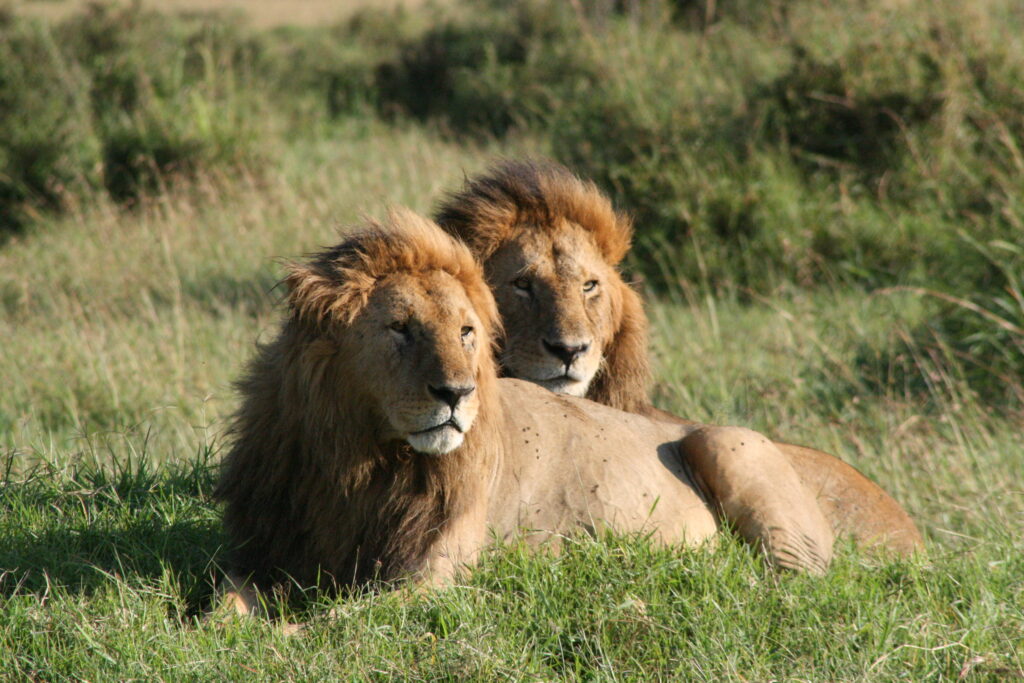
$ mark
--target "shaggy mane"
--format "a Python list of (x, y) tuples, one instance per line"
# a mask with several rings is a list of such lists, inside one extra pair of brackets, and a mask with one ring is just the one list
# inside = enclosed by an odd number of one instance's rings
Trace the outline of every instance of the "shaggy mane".
[(593, 182), (582, 180), (566, 168), (553, 162), (530, 160), (508, 160), (497, 164), (481, 175), (466, 181), (462, 189), (447, 196), (436, 213), (435, 220), (446, 230), (468, 243), (481, 261), (485, 261), (518, 230), (525, 228), (550, 231), (560, 228), (562, 221), (570, 221), (591, 233), (604, 258), (613, 266), (618, 264), (629, 250), (633, 233), (632, 220), (625, 214), (614, 210), (610, 201)]
[(216, 496), (225, 502), (224, 523), (231, 545), (229, 568), (265, 588), (290, 579), (304, 585), (340, 586), (404, 577), (421, 569), (432, 546), (451, 520), (458, 518), (476, 496), (475, 482), (487, 479), (482, 473), (494, 465), (499, 435), (495, 371), (489, 347), (484, 349), (477, 379), (481, 407), (461, 446), (443, 457), (417, 455), (406, 442), (381, 440), (381, 415), (352, 381), (351, 360), (340, 350), (349, 326), (366, 306), (376, 283), (391, 274), (445, 271), (461, 282), (490, 338), (501, 327), (493, 298), (469, 250), (430, 222), (406, 210), (395, 210), (384, 223), (370, 222), (340, 243), (313, 256), (310, 262), (292, 265), (287, 276), (289, 313), (274, 340), (260, 347), (237, 386), (242, 400), (231, 427), (234, 441), (223, 462)]
[(492, 340), (500, 327), (500, 318), (472, 253), (442, 231), (430, 221), (407, 209), (395, 208), (390, 211), (385, 224), (370, 220), (339, 244), (316, 253), (310, 262), (290, 265), (285, 279), (289, 292), (288, 301), (292, 310), (300, 319), (319, 324), (332, 320), (349, 324), (364, 308), (377, 281), (391, 274), (403, 272), (416, 274), (438, 269), (451, 275), (466, 289)]

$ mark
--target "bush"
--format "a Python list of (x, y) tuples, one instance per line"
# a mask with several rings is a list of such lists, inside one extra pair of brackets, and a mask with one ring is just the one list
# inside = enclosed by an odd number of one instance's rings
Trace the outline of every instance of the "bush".
[(231, 25), (211, 17), (189, 23), (142, 9), (137, 4), (122, 9), (97, 5), (57, 28), (72, 55), (92, 76), (90, 94), (102, 143), (101, 158), (104, 186), (117, 201), (128, 201), (159, 189), (167, 178), (191, 174), (203, 168), (239, 163), (255, 154), (259, 108), (251, 94), (252, 84), (248, 68), (254, 47)]
[(335, 25), (313, 28), (280, 28), (262, 37), (257, 68), (277, 97), (290, 102), (290, 113), (299, 115), (305, 124), (325, 117), (330, 120), (349, 115), (374, 115), (380, 103), (377, 82), (377, 72), (381, 65), (395, 58), (403, 44), (424, 31), (425, 13), (412, 13), (400, 6), (389, 10), (368, 8), (357, 12), (350, 18)]
[(595, 180), (638, 219), (636, 265), (655, 286), (683, 279), (741, 292), (840, 280), (867, 288), (902, 283), (991, 292), (1001, 284), (999, 271), (978, 252), (960, 248), (959, 229), (981, 242), (1018, 241), (1024, 228), (1024, 20), (1013, 1), (898, 3), (867, 10), (861, 2), (790, 1), (714, 3), (684, 1), (573, 3), (467, 0), (440, 10), (366, 11), (336, 26), (249, 34), (217, 18), (172, 19), (140, 9), (95, 7), (52, 30), (16, 18), (0, 24), (0, 117), (7, 134), (0, 147), (0, 230), (24, 224), (36, 211), (61, 207), (68, 197), (99, 186), (124, 203), (162, 187), (167, 177), (242, 162), (261, 150), (257, 138), (270, 114), (283, 121), (288, 135), (315, 134), (334, 118), (353, 115), (405, 116), (438, 125), (454, 136), (499, 136), (522, 129), (545, 142), (555, 157)]
[(99, 173), (94, 164), (99, 147), (92, 125), (92, 112), (87, 95), (87, 76), (77, 65), (65, 59), (50, 33), (40, 25), (10, 19), (0, 22), (0, 128), (3, 132), (0, 142), (0, 237), (23, 228), (37, 211), (61, 208), (68, 195), (82, 186), (96, 185)]
[(671, 261), (673, 277), (764, 291), (783, 282), (810, 283), (838, 278), (870, 287), (906, 282), (957, 288), (991, 287), (997, 280), (989, 262), (958, 247), (957, 231), (967, 222), (978, 240), (1018, 240), (1023, 224), (1018, 194), (1024, 185), (1024, 165), (1018, 142), (1024, 133), (1023, 42), (1012, 37), (1022, 18), (994, 0), (975, 16), (958, 8), (913, 5), (884, 17), (870, 15), (852, 3), (823, 8), (812, 3), (789, 3), (786, 12), (720, 17), (713, 33), (644, 27), (642, 40), (633, 38), (634, 28), (611, 25), (604, 42), (620, 48), (604, 54), (597, 88), (550, 116), (548, 129), (554, 154), (611, 191), (619, 203), (636, 211), (640, 232), (638, 265), (659, 280), (668, 271), (649, 267), (651, 260)]
[(916, 342), (933, 351), (933, 356), (948, 358), (962, 368), (962, 374), (968, 385), (991, 403), (1005, 407), (1024, 407), (1024, 284), (1024, 246), (999, 242), (985, 246), (968, 239), (971, 247), (984, 255), (1000, 272), (1001, 287), (995, 288), (993, 294), (975, 294), (965, 298), (952, 296), (939, 292), (924, 292), (928, 296), (937, 297), (946, 303), (942, 312), (914, 334)]
[(0, 125), (6, 133), (0, 144), (0, 233), (20, 229), (39, 210), (60, 210), (76, 195), (84, 196), (102, 185), (117, 201), (131, 201), (162, 186), (168, 178), (215, 165), (238, 163), (257, 154), (257, 123), (260, 113), (245, 69), (250, 46), (228, 25), (211, 20), (184, 22), (143, 10), (137, 4), (122, 9), (92, 4), (84, 13), (54, 27), (14, 17), (0, 25)]
[(599, 76), (594, 64), (579, 47), (583, 40), (582, 29), (566, 4), (531, 1), (517, 2), (511, 10), (480, 3), (469, 5), (476, 10), (469, 18), (449, 19), (412, 40), (405, 41), (394, 59), (381, 63), (375, 74), (380, 106), (383, 115), (407, 114), (421, 120), (441, 119), (452, 131), (501, 135), (516, 125), (544, 125), (551, 110), (565, 102), (571, 93), (589, 87)]
[(999, 274), (999, 284), (988, 292), (958, 294), (938, 289), (901, 286), (878, 291), (879, 295), (903, 298), (914, 296), (930, 313), (922, 321), (909, 329), (893, 327), (889, 344), (880, 349), (865, 343), (856, 356), (856, 380), (842, 389), (851, 396), (868, 392), (888, 395), (898, 400), (908, 400), (944, 413), (957, 411), (980, 400), (984, 405), (1012, 415), (1024, 408), (1024, 247), (999, 241), (982, 244), (961, 233), (957, 239), (957, 247), (965, 253), (975, 253), (990, 263)]

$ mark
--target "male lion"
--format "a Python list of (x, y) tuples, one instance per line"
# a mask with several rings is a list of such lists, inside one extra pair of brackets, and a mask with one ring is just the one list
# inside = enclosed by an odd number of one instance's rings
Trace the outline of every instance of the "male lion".
[[(483, 265), (502, 317), (505, 333), (498, 357), (503, 375), (529, 380), (557, 392), (587, 398), (626, 411), (683, 424), (693, 424), (654, 407), (649, 398), (648, 325), (639, 295), (623, 281), (617, 267), (630, 248), (633, 224), (590, 182), (585, 182), (558, 164), (509, 160), (466, 182), (464, 188), (446, 197), (435, 218), (444, 229), (467, 243)], [(847, 533), (863, 545), (908, 554), (920, 548), (923, 542), (912, 520), (890, 496), (852, 467), (821, 451), (789, 444), (777, 443), (818, 501), (836, 534)]]
[[(261, 346), (239, 385), (243, 401), (232, 426), (236, 439), (224, 462), (216, 495), (225, 502), (224, 523), (232, 545), (234, 571), (264, 588), (289, 577), (303, 584), (347, 584), (406, 576), (441, 583), (474, 558), (492, 535), (500, 541), (521, 534), (532, 542), (581, 531), (645, 532), (662, 543), (698, 544), (717, 534), (719, 511), (776, 566), (820, 573), (831, 559), (833, 535), (819, 508), (785, 458), (765, 437), (746, 429), (673, 424), (619, 411), (587, 400), (560, 396), (525, 381), (497, 378), (491, 347), (500, 325), (494, 300), (470, 251), (427, 220), (403, 210), (392, 214), (386, 224), (373, 224), (303, 264), (293, 265), (287, 278), (289, 312), (273, 342)], [(691, 479), (683, 463), (699, 466), (719, 496), (707, 501)]]

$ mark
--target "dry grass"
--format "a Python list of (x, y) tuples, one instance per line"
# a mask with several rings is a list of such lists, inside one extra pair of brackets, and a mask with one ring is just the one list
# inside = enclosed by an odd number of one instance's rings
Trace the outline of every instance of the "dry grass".
[(151, 449), (160, 461), (174, 460), (197, 430), (216, 423), (232, 405), (229, 384), (254, 341), (273, 318), (280, 259), (293, 258), (336, 240), (338, 231), (368, 215), (379, 216), (389, 204), (403, 204), (426, 213), (443, 190), (460, 182), (463, 174), (479, 171), (497, 149), (459, 147), (420, 130), (358, 125), (327, 140), (294, 144), (283, 163), (253, 172), (236, 171), (210, 177), (126, 213), (105, 200), (8, 243), (0, 252), (1, 333), (6, 351), (0, 357), (0, 376), (15, 379), (0, 396), (0, 443), (22, 451), (58, 452), (85, 433), (139, 428), (152, 430)]

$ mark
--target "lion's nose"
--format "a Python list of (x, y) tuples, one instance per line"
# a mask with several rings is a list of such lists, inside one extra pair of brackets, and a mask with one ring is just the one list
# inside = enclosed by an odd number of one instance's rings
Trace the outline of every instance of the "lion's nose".
[(429, 392), (435, 397), (447, 404), (450, 408), (454, 410), (460, 401), (465, 397), (472, 393), (475, 389), (475, 385), (461, 386), (446, 386), (436, 387), (428, 385)]
[(561, 342), (550, 342), (543, 339), (543, 344), (547, 351), (561, 360), (566, 367), (570, 366), (578, 357), (586, 352), (590, 348), (590, 343), (584, 343), (572, 345)]

